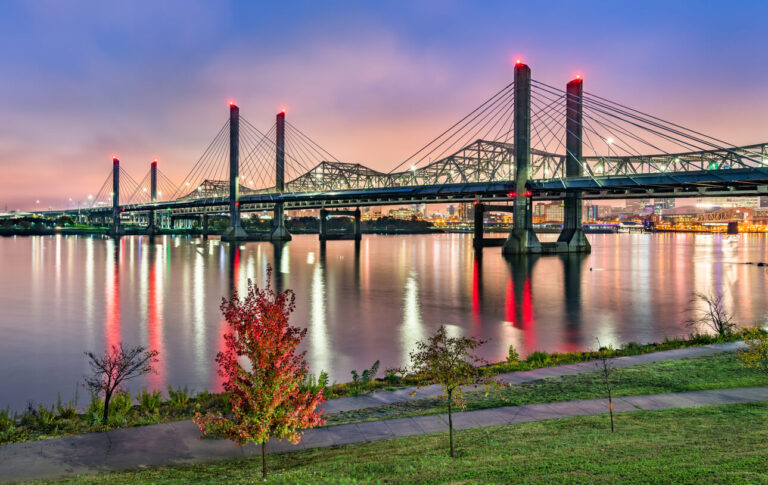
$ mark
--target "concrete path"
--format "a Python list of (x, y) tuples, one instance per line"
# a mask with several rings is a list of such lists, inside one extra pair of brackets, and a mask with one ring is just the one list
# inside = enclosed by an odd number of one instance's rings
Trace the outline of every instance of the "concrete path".
[[(444, 394), (438, 384), (420, 389), (416, 387), (405, 388), (392, 391), (377, 392), (360, 396), (347, 397), (329, 400), (322, 406), (326, 413), (335, 413), (422, 399), (436, 397)], [(720, 353), (735, 351), (746, 346), (742, 341), (729, 343), (692, 347), (610, 359), (612, 367), (619, 368), (664, 361), (698, 357)], [(497, 375), (496, 380), (506, 384), (518, 384), (548, 378), (595, 372), (597, 369), (594, 361), (579, 363)], [(473, 389), (469, 386), (466, 390)]]
[[(252, 445), (238, 447), (226, 440), (199, 440), (199, 430), (190, 420), (163, 424), (25, 443), (0, 446), (0, 482), (62, 477), (151, 466), (208, 462), (228, 458), (259, 455), (261, 449)], [(447, 431), (447, 415), (432, 415), (327, 427), (308, 430), (299, 445), (282, 442), (271, 443), (268, 447), (270, 453), (356, 443)], [(607, 413), (607, 401), (603, 399), (586, 400), (505, 407), (454, 414), (455, 429), (501, 425), (575, 416)], [(661, 394), (616, 398), (613, 403), (615, 412), (651, 410), (721, 404), (768, 401), (768, 387), (759, 387)]]

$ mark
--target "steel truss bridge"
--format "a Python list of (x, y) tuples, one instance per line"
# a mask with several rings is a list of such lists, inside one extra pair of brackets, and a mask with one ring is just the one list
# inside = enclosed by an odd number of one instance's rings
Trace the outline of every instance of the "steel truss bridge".
[[(490, 205), (485, 210), (498, 210), (502, 204), (512, 205), (516, 228), (527, 230), (531, 201), (566, 199), (566, 227), (577, 230), (581, 222), (568, 221), (569, 210), (580, 221), (580, 199), (701, 197), (751, 195), (768, 195), (768, 143), (738, 146), (584, 91), (582, 78), (571, 80), (564, 90), (531, 79), (529, 66), (517, 62), (513, 81), (388, 172), (339, 160), (287, 120), (285, 112), (278, 113), (274, 125), (265, 133), (240, 116), (238, 107), (231, 104), (229, 118), (181, 183), (175, 185), (152, 164), (149, 172), (138, 182), (124, 171), (117, 160), (98, 193), (80, 212), (92, 217), (111, 217), (116, 228), (122, 213), (147, 213), (149, 229), (154, 228), (154, 213), (165, 211), (175, 216), (229, 213), (232, 228), (238, 229), (240, 212), (274, 210), (280, 227), (284, 210), (321, 209), (413, 203), (468, 202)], [(74, 212), (70, 209), (47, 212), (51, 215)], [(235, 230), (234, 239), (244, 237)]]

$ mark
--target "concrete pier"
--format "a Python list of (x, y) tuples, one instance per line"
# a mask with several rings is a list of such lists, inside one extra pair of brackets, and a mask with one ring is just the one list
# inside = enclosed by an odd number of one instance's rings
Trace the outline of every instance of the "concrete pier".
[[(324, 209), (320, 209), (319, 230), (319, 237), (320, 241), (335, 240), (350, 240), (361, 241), (362, 237), (361, 226), (361, 212), (359, 208), (355, 210), (329, 210), (322, 208)], [(328, 233), (327, 222), (329, 216), (347, 216), (355, 218), (354, 219), (353, 233)]]
[(531, 196), (527, 184), (530, 177), (531, 151), (531, 71), (528, 66), (518, 61), (515, 66), (514, 79), (514, 144), (515, 182), (514, 205), (514, 223), (513, 230), (507, 238), (503, 246), (502, 254), (513, 254), (541, 253), (541, 245), (532, 227), (532, 211)]
[[(566, 108), (566, 144), (565, 177), (579, 177), (584, 175), (582, 160), (582, 114), (583, 80), (579, 77), (567, 83)], [(582, 222), (582, 194), (578, 192), (569, 192), (565, 194), (564, 209), (564, 221), (563, 228), (554, 248), (555, 252), (572, 252), (587, 253), (591, 251), (591, 247), (584, 233)]]

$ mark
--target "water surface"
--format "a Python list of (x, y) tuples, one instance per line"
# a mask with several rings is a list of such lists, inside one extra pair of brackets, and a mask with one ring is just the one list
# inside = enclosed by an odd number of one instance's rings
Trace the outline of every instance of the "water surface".
[[(498, 248), (489, 248), (476, 260), (470, 234), (366, 236), (358, 247), (351, 241), (330, 241), (323, 248), (315, 236), (301, 235), (284, 245), (260, 242), (231, 245), (218, 240), (186, 237), (125, 237), (120, 241), (96, 237), (68, 236), (0, 238), (0, 407), (23, 408), (28, 401), (53, 403), (58, 393), (69, 399), (88, 370), (83, 351), (100, 351), (114, 343), (142, 344), (160, 352), (158, 373), (135, 382), (132, 387), (188, 386), (195, 390), (220, 390), (213, 358), (222, 347), (225, 328), (218, 305), (232, 287), (244, 288), (248, 277), (264, 285), (267, 265), (274, 266), (274, 285), (295, 290), (298, 302), (291, 322), (309, 329), (304, 345), (312, 371), (327, 370), (333, 380), (349, 380), (349, 370), (366, 368), (379, 359), (382, 368), (405, 365), (414, 343), (445, 323), (451, 335), (476, 336), (488, 340), (482, 352), (489, 360), (503, 360), (511, 344), (523, 355), (535, 350), (568, 351), (594, 348), (597, 337), (603, 345), (651, 341), (688, 334), (689, 302), (694, 292), (721, 292), (740, 324), (766, 323), (767, 270), (745, 262), (768, 261), (765, 235), (617, 234), (588, 236), (593, 248), (591, 255), (529, 257), (506, 261)], [(79, 388), (80, 402), (85, 403), (86, 390)]]

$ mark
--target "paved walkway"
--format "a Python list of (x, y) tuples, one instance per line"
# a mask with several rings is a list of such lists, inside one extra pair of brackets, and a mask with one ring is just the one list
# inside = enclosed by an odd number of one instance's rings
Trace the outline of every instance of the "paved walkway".
[[(237, 447), (227, 440), (199, 440), (199, 430), (190, 420), (156, 425), (0, 446), (0, 482), (60, 477), (147, 466), (202, 462), (257, 454), (259, 450), (255, 446)], [(299, 446), (278, 442), (268, 446), (269, 452), (276, 452), (353, 443), (447, 431), (447, 415), (433, 415), (326, 427), (308, 430)], [(605, 399), (515, 406), (459, 413), (453, 417), (456, 429), (499, 425), (570, 416), (599, 414), (606, 411)], [(617, 398), (614, 402), (615, 411), (649, 410), (691, 406), (768, 400), (768, 387), (758, 387)], [(438, 396), (442, 393), (438, 385), (422, 389), (410, 388), (331, 400), (324, 404), (327, 414)], [(709, 355), (739, 349), (744, 343), (737, 342), (674, 350), (612, 359), (613, 365), (618, 368), (663, 361)], [(596, 371), (594, 361), (575, 364), (500, 375), (497, 379), (506, 383), (519, 383)]]
[[(335, 413), (422, 399), (436, 397), (443, 393), (439, 384), (419, 389), (415, 387), (405, 388), (392, 391), (385, 391), (359, 396), (341, 398), (329, 400), (322, 406), (326, 413)], [(742, 341), (729, 343), (692, 347), (610, 359), (612, 367), (619, 368), (664, 361), (698, 357), (737, 350), (746, 346)], [(565, 376), (593, 372), (597, 370), (594, 360), (574, 364), (496, 375), (497, 380), (506, 384), (518, 384), (548, 378)], [(473, 389), (468, 386), (467, 390)]]
[[(228, 458), (259, 455), (261, 449), (252, 445), (238, 447), (226, 440), (200, 440), (198, 428), (190, 421), (170, 423), (25, 443), (13, 444), (0, 447), (0, 480), (11, 481), (52, 478), (153, 466), (207, 462)], [(299, 446), (284, 442), (271, 443), (268, 447), (270, 453), (348, 444), (447, 431), (447, 415), (442, 414), (318, 428), (306, 431)], [(505, 407), (454, 414), (454, 425), (456, 429), (501, 425), (575, 416), (603, 414), (607, 412), (607, 401), (603, 399), (586, 400)], [(614, 399), (614, 412), (655, 410), (708, 405), (768, 401), (768, 386), (623, 397)]]

